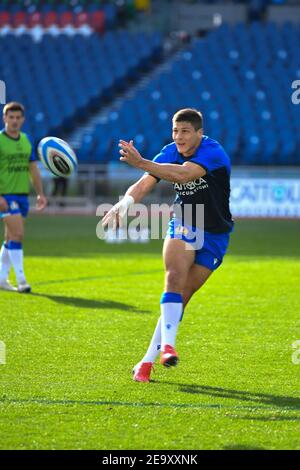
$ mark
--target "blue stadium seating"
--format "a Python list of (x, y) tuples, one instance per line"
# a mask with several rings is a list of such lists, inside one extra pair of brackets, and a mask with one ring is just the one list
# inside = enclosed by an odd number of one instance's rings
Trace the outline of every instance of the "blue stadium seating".
[(126, 88), (128, 81), (138, 77), (143, 71), (147, 70), (158, 57), (161, 49), (161, 43), (156, 34), (149, 35), (110, 31), (101, 37), (94, 33), (87, 37), (77, 34), (72, 37), (62, 34), (56, 37), (49, 34), (44, 34), (41, 42), (34, 42), (29, 34), (18, 36), (11, 34), (2, 37), (0, 44), (0, 78), (6, 82), (7, 90), (7, 101), (14, 100), (22, 102), (26, 109), (26, 119), (25, 130), (30, 133), (35, 141), (49, 134), (58, 134), (70, 131), (78, 121), (84, 119), (90, 111), (97, 108), (117, 93)]
[[(140, 151), (148, 158), (153, 158), (160, 148), (171, 140), (171, 116), (181, 107), (196, 107), (204, 113), (205, 133), (221, 141), (232, 158), (233, 164), (254, 165), (294, 165), (300, 163), (300, 107), (291, 103), (292, 82), (300, 77), (300, 58), (298, 47), (300, 40), (300, 25), (288, 24), (277, 26), (271, 23), (253, 23), (246, 25), (241, 23), (235, 26), (223, 25), (203, 38), (194, 39), (188, 47), (175, 56), (161, 72), (156, 74), (128, 98), (109, 111), (90, 133), (84, 134), (78, 154), (81, 162), (104, 163), (119, 160), (118, 145), (119, 138), (133, 138)], [(84, 121), (91, 110), (95, 110), (127, 88), (129, 84), (151, 68), (154, 60), (161, 56), (162, 42), (159, 34), (131, 33), (124, 31), (108, 31), (104, 36), (93, 34), (89, 37), (60, 35), (56, 38), (46, 33), (40, 42), (34, 42), (28, 33), (18, 37), (12, 34), (1, 37), (0, 46), (0, 77), (7, 83), (8, 100), (18, 100), (24, 103), (27, 109), (26, 130), (31, 133), (35, 141), (51, 133), (59, 135), (72, 130), (79, 120)]]
[[(253, 165), (291, 165), (300, 163), (300, 108), (292, 104), (291, 97), (292, 92), (291, 85), (294, 80), (300, 77), (300, 56), (297, 50), (297, 45), (300, 40), (300, 26), (288, 24), (278, 27), (271, 23), (261, 24), (253, 23), (249, 25), (241, 24), (231, 27), (225, 25), (210, 33), (205, 39), (197, 39), (171, 63), (169, 69), (165, 70), (150, 81), (143, 89), (139, 89), (133, 97), (123, 102), (121, 106), (108, 114), (106, 121), (97, 127), (89, 140), (95, 143), (98, 152), (98, 161), (118, 160), (119, 156), (117, 145), (119, 137), (135, 139), (138, 147), (146, 157), (152, 158), (162, 146), (171, 141), (171, 124), (170, 119), (175, 111), (182, 107), (196, 107), (204, 113), (205, 133), (221, 141), (232, 158), (234, 164)], [(107, 134), (110, 145), (103, 142)]]

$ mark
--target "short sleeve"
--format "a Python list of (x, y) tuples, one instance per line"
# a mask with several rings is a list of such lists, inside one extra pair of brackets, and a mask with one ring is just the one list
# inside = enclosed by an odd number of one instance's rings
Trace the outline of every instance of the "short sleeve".
[(213, 148), (208, 148), (204, 150), (194, 157), (189, 160), (190, 162), (195, 163), (201, 166), (205, 169), (208, 174), (219, 168), (225, 167), (227, 168), (229, 164), (226, 154), (221, 147), (211, 147)]
[(37, 153), (36, 152), (34, 148), (32, 146), (32, 150), (29, 160), (29, 162), (33, 162), (38, 161)]
[(160, 152), (160, 153), (155, 156), (152, 161), (156, 163), (168, 163), (168, 160), (166, 147), (164, 147)]
[(32, 140), (28, 135), (29, 134), (25, 134), (31, 145), (31, 153), (29, 158), (29, 162), (34, 162), (39, 160), (37, 154), (34, 144)]
[[(168, 163), (167, 149), (166, 145), (160, 152), (160, 153), (155, 156), (152, 161), (156, 163)], [(160, 180), (161, 179), (157, 177), (148, 172), (145, 172), (146, 175), (150, 174), (153, 177), (159, 182)]]

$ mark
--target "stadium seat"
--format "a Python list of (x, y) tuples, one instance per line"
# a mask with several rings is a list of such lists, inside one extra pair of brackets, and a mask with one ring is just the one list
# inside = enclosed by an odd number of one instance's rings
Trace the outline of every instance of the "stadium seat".
[[(178, 108), (190, 106), (200, 108), (204, 115), (205, 132), (213, 137), (222, 141), (230, 154), (234, 163), (247, 165), (256, 164), (266, 165), (292, 163), (300, 149), (296, 128), (290, 125), (296, 118), (295, 108), (287, 110), (287, 104), (290, 100), (289, 92), (290, 84), (298, 69), (300, 79), (300, 65), (296, 49), (294, 45), (297, 38), (295, 31), (290, 33), (286, 26), (282, 29), (276, 25), (254, 23), (250, 25), (223, 26), (212, 32), (203, 40), (193, 40), (192, 44), (171, 61), (168, 70), (163, 71), (147, 83), (144, 88), (137, 91), (130, 101), (124, 101), (115, 116), (115, 126), (127, 135), (138, 136), (140, 148), (147, 151), (149, 159), (166, 143), (170, 141), (171, 135), (168, 120)], [(130, 66), (130, 73), (134, 76), (135, 64), (132, 58), (136, 50), (135, 58), (145, 66), (153, 53), (153, 47), (146, 52), (149, 41), (145, 40), (144, 33), (138, 37), (134, 48), (121, 32), (118, 39), (127, 62)], [(106, 46), (113, 66), (117, 68), (116, 55), (116, 43), (111, 44), (109, 34), (106, 39)], [(285, 40), (291, 34), (294, 40)], [(117, 159), (117, 153), (113, 152), (113, 159)], [(107, 138), (113, 141), (115, 137), (111, 135)], [(156, 128), (152, 135), (148, 130)], [(96, 128), (93, 138), (97, 140)], [(103, 143), (102, 152), (107, 147)], [(121, 79), (117, 78), (116, 87)], [(154, 139), (157, 145), (151, 144)], [(288, 114), (289, 118), (282, 120)]]
[(13, 15), (12, 22), (13, 27), (15, 27), (15, 28), (21, 25), (26, 25), (27, 23), (27, 13), (23, 11), (18, 11)]
[(42, 14), (39, 12), (35, 12), (30, 14), (29, 14), (27, 18), (27, 26), (30, 28), (32, 28), (37, 25), (41, 25), (42, 23)]
[[(135, 138), (138, 146), (150, 158), (171, 139), (170, 116), (180, 108), (189, 106), (201, 109), (204, 115), (204, 132), (223, 142), (234, 163), (246, 165), (299, 164), (300, 140), (298, 129), (299, 110), (291, 101), (291, 82), (300, 77), (300, 62), (297, 44), (300, 37), (299, 27), (287, 24), (280, 26), (266, 22), (262, 24), (255, 23), (232, 26), (224, 25), (210, 32), (205, 38), (194, 38), (189, 45), (170, 58), (166, 66), (143, 82), (133, 93), (130, 99), (118, 100), (118, 108), (109, 113), (106, 122), (94, 126), (86, 137), (79, 152), (85, 162), (96, 161), (107, 162), (111, 158), (118, 160), (116, 142), (122, 133), (122, 137)], [(111, 30), (101, 35), (94, 33), (87, 37), (77, 34), (70, 38), (65, 34), (55, 37), (45, 33), (40, 43), (35, 43), (27, 33), (19, 37), (10, 33), (0, 39), (0, 71), (2, 79), (11, 84), (9, 92), (15, 99), (19, 97), (29, 109), (29, 114), (35, 139), (42, 131), (54, 129), (71, 130), (74, 125), (125, 90), (131, 82), (149, 71), (162, 55), (162, 40), (158, 33), (131, 33), (125, 30)], [(51, 10), (43, 13), (43, 22), (51, 25), (54, 21), (63, 26), (73, 22), (77, 26), (89, 23), (99, 32), (103, 33), (105, 14), (93, 5), (88, 11), (73, 14), (70, 10), (62, 9), (59, 15)], [(33, 25), (41, 23), (41, 13), (27, 14), (27, 23)], [(0, 23), (12, 20), (7, 10), (0, 12)], [(16, 25), (20, 25), (25, 17), (22, 11), (16, 11), (15, 16)], [(61, 64), (60, 74), (55, 73), (57, 63)]]
[(75, 14), (75, 18), (74, 25), (77, 27), (79, 27), (86, 24), (89, 24), (89, 16), (87, 12), (82, 12)]
[[(25, 106), (27, 111), (28, 127), (35, 142), (43, 136), (52, 132), (71, 131), (76, 123), (87, 118), (90, 112), (96, 109), (123, 89), (132, 73), (132, 65), (136, 70), (136, 74), (143, 66), (143, 54), (135, 51), (136, 35), (131, 33), (110, 32), (100, 37), (96, 32), (87, 37), (77, 34), (71, 37), (64, 34), (54, 37), (49, 33), (45, 33), (39, 42), (35, 42), (29, 34), (17, 36), (11, 33), (3, 37), (0, 43), (0, 74), (3, 79), (10, 83), (8, 99), (20, 100)], [(118, 130), (111, 131), (109, 126), (100, 129), (100, 138), (91, 134), (92, 141), (83, 143), (82, 154), (85, 161), (97, 161), (97, 152), (90, 155), (93, 149), (100, 148), (101, 152), (99, 158), (103, 161), (108, 161), (111, 149), (115, 146)], [(123, 43), (128, 43), (126, 54), (127, 61), (121, 69), (119, 65), (124, 57)], [(141, 136), (140, 128), (133, 126), (134, 135)], [(113, 113), (109, 118), (113, 124), (118, 115)], [(123, 123), (122, 129), (132, 134), (131, 130)], [(57, 73), (57, 63), (60, 63), (60, 74)], [(131, 113), (133, 120), (135, 115)], [(138, 137), (142, 143), (143, 139)]]
[(58, 20), (58, 15), (56, 11), (49, 11), (43, 15), (43, 20), (42, 22), (43, 26), (48, 27), (52, 26), (53, 25), (58, 25), (59, 21)]
[(102, 11), (95, 11), (90, 14), (88, 23), (95, 31), (99, 33), (103, 33), (104, 30), (105, 20), (104, 12)]
[(7, 11), (0, 11), (0, 27), (2, 27), (6, 25), (10, 25), (11, 23), (11, 14)]
[(59, 16), (59, 26), (63, 27), (69, 25), (73, 25), (75, 21), (74, 18), (73, 12), (69, 11), (63, 11), (65, 12), (61, 12)]

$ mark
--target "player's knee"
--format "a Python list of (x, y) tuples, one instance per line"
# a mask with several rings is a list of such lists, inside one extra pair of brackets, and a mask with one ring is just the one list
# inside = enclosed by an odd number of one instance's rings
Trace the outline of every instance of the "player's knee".
[(182, 275), (182, 274), (179, 270), (173, 269), (169, 269), (166, 273), (166, 284), (168, 289), (177, 292), (181, 290), (183, 282)]

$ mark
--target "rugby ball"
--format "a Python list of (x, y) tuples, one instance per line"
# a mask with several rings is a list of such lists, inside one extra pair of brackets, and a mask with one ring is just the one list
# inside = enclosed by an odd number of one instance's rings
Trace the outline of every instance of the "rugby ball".
[(56, 137), (45, 137), (39, 142), (38, 147), (38, 154), (41, 161), (47, 169), (48, 169), (55, 175), (61, 177), (69, 177), (77, 168), (77, 158), (75, 153), (69, 145), (69, 144), (62, 140)]

